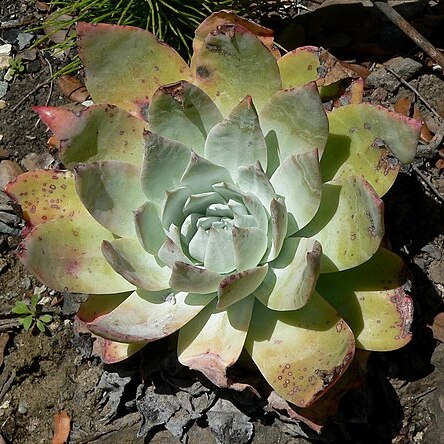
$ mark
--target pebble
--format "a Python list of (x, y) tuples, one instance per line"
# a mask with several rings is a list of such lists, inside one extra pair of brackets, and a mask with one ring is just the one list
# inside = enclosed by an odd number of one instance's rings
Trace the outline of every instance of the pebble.
[(405, 80), (409, 80), (416, 75), (422, 70), (422, 64), (410, 58), (396, 57), (391, 59), (384, 64), (384, 66), (388, 67)]
[(399, 86), (399, 81), (390, 73), (383, 67), (380, 67), (375, 70), (367, 77), (366, 82), (366, 86), (370, 88), (383, 88), (390, 92), (394, 92)]
[(8, 56), (11, 54), (12, 46), (11, 44), (3, 44), (5, 45), (0, 45), (0, 56)]
[(35, 61), (30, 61), (26, 66), (26, 72), (29, 73), (36, 73), (40, 71), (41, 67), (40, 61), (38, 60), (33, 60)]
[(414, 258), (414, 262), (421, 270), (425, 271), (425, 270), (427, 266), (427, 261), (422, 258)]
[(15, 72), (13, 68), (9, 68), (4, 76), (4, 80), (7, 82), (11, 82), (14, 78)]
[(21, 164), (25, 170), (29, 171), (37, 169), (46, 169), (54, 162), (54, 158), (52, 156), (49, 152), (44, 152), (40, 154), (35, 153), (31, 153), (27, 155), (22, 159)]
[(429, 244), (420, 249), (422, 250), (421, 251), (426, 253), (429, 254), (430, 257), (434, 259), (441, 259), (442, 254), (441, 253), (440, 249), (436, 246), (432, 244)]
[(29, 409), (29, 405), (27, 401), (26, 400), (22, 400), (19, 402), (18, 411), (19, 413), (24, 415), (25, 414), (27, 413)]
[(0, 163), (0, 189), (3, 189), (6, 185), (8, 183), (17, 176), (23, 172), (23, 170), (17, 162), (10, 160), (2, 160)]
[(2, 70), (9, 67), (10, 65), (10, 63), (11, 57), (2, 55), (0, 55), (0, 70)]
[(382, 87), (391, 92), (393, 92), (399, 87), (400, 83), (398, 79), (385, 68), (385, 67), (389, 68), (405, 80), (409, 80), (420, 72), (422, 68), (421, 64), (410, 58), (396, 57), (386, 62), (384, 66), (380, 66), (369, 75), (366, 80), (366, 86), (372, 88), (377, 88)]
[[(11, 151), (9, 149), (5, 148), (0, 148), (0, 159), (6, 159), (10, 157), (11, 155)], [(2, 140), (2, 135), (0, 135), (0, 144)]]
[(4, 81), (0, 81), (0, 99), (1, 99), (6, 95), (8, 88), (8, 83)]
[(30, 49), (26, 49), (22, 52), (19, 55), (22, 60), (28, 61), (32, 61), (36, 60), (37, 56), (37, 50), (34, 48)]
[(436, 283), (440, 284), (444, 284), (444, 261), (437, 260), (433, 262), (432, 263), (429, 268), (429, 275), (430, 279)]
[(17, 43), (20, 51), (24, 49), (28, 46), (30, 45), (34, 38), (34, 34), (26, 32), (20, 32), (17, 37)]

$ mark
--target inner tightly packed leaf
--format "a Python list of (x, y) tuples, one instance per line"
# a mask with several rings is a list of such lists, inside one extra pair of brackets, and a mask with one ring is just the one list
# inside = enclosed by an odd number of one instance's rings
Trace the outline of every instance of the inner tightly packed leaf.
[(93, 334), (103, 338), (97, 347), (105, 362), (115, 362), (130, 356), (144, 345), (178, 331), (178, 358), (182, 364), (201, 372), (220, 388), (233, 384), (227, 373), (245, 348), (270, 386), (285, 400), (303, 408), (313, 403), (341, 378), (354, 357), (355, 347), (371, 350), (393, 350), (409, 342), (413, 303), (405, 290), (407, 281), (400, 258), (380, 246), (384, 231), (382, 196), (394, 182), (401, 163), (413, 160), (421, 123), (360, 102), (359, 84), (350, 103), (326, 113), (318, 89), (341, 91), (337, 84), (349, 75), (325, 50), (309, 47), (281, 56), (273, 44), (272, 32), (223, 10), (209, 17), (197, 29), (191, 68), (174, 50), (146, 31), (126, 26), (78, 24), (79, 50), (85, 66), (87, 88), (96, 104), (78, 113), (46, 106), (35, 109), (60, 140), (61, 159), (68, 170), (34, 171), (22, 175), (7, 185), (6, 192), (22, 207), (27, 224), (19, 251), (20, 260), (47, 285), (57, 290), (88, 293), (90, 298), (81, 306), (78, 317)]

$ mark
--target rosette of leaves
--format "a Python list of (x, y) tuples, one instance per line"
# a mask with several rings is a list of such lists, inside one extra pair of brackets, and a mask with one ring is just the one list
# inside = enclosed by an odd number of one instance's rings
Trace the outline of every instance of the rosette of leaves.
[(392, 186), (401, 163), (413, 160), (420, 124), (382, 108), (361, 103), (362, 81), (354, 81), (336, 108), (326, 114), (318, 90), (336, 84), (343, 74), (324, 51), (308, 47), (281, 56), (273, 45), (272, 31), (223, 11), (210, 16), (197, 28), (190, 68), (176, 52), (149, 33), (137, 28), (79, 23), (79, 49), (86, 71), (86, 86), (96, 104), (76, 114), (64, 108), (36, 107), (38, 113), (60, 141), (60, 157), (67, 170), (26, 172), (7, 186), (7, 192), (22, 206), (27, 225), (18, 255), (26, 266), (48, 286), (56, 290), (87, 293), (90, 298), (81, 306), (78, 317), (93, 334), (104, 338), (102, 356), (107, 363), (124, 359), (146, 344), (178, 331), (177, 353), (181, 364), (200, 371), (219, 387), (228, 387), (227, 368), (235, 363), (244, 347), (272, 388), (286, 400), (303, 407), (311, 404), (339, 379), (353, 358), (355, 348), (383, 351), (396, 349), (409, 342), (413, 303), (405, 292), (406, 276), (401, 258), (380, 246), (384, 232), (382, 195)]

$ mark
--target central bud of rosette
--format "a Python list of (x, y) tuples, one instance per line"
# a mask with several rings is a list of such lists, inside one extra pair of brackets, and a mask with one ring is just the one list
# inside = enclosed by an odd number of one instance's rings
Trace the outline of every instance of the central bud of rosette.
[[(262, 260), (271, 243), (268, 242), (269, 214), (259, 199), (253, 194), (244, 192), (228, 181), (229, 177), (225, 177), (225, 181), (216, 183), (207, 189), (203, 183), (202, 192), (196, 193), (186, 186), (177, 188), (168, 194), (165, 204), (162, 221), (171, 239), (179, 241), (188, 260), (197, 265), (202, 265), (205, 269), (218, 273), (230, 273), (235, 270), (242, 271), (258, 265)], [(175, 205), (183, 206), (181, 210), (171, 211)]]
[[(261, 284), (268, 271), (267, 262), (276, 258), (284, 240), (279, 239), (279, 233), (286, 233), (287, 221), (287, 214), (283, 198), (277, 196), (259, 162), (254, 165), (239, 167), (235, 181), (228, 170), (201, 157), (193, 152), (188, 165), (179, 182), (171, 191), (167, 191), (160, 212), (160, 220), (166, 234), (165, 242), (158, 249), (158, 258), (173, 269), (169, 285), (175, 290), (201, 293), (219, 291), (219, 308), (231, 304), (250, 294)], [(224, 288), (230, 291), (222, 298)]]

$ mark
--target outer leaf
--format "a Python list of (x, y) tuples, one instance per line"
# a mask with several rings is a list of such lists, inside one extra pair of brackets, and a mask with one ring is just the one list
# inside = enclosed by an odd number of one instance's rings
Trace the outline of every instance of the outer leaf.
[(179, 361), (192, 369), (200, 371), (212, 382), (220, 387), (227, 387), (226, 369), (236, 362), (242, 350), (250, 321), (254, 298), (248, 297), (223, 310), (217, 310), (214, 302), (210, 304), (190, 322), (179, 330), (178, 351)]
[(363, 179), (359, 177), (351, 177), (329, 184), (324, 184), (321, 203), (318, 211), (312, 222), (296, 234), (300, 237), (311, 237), (321, 243), (323, 252), (322, 272), (338, 271), (354, 267), (368, 260), (378, 249), (384, 232), (383, 209), (383, 203), (369, 184)]
[[(110, 310), (118, 305), (129, 296), (133, 292), (117, 295), (90, 295), (86, 302), (82, 303), (76, 317), (74, 326), (77, 332), (83, 333), (90, 332), (87, 326), (87, 322), (91, 322), (97, 317), (99, 313), (105, 314)], [(145, 342), (131, 343), (126, 343), (111, 341), (95, 335), (93, 335), (94, 340), (93, 345), (93, 352), (101, 358), (104, 363), (109, 364), (119, 362), (134, 354), (142, 348), (146, 344)], [(101, 310), (97, 310), (100, 306)], [(106, 305), (106, 310), (104, 309)]]
[(216, 292), (223, 277), (218, 274), (210, 271), (203, 268), (194, 266), (183, 262), (176, 262), (173, 268), (170, 281), (170, 287), (179, 291), (192, 291), (193, 293), (202, 294)]
[(113, 270), (101, 254), (100, 247), (103, 240), (111, 241), (113, 237), (111, 233), (106, 230), (93, 220), (89, 222), (82, 220), (75, 222), (67, 220), (54, 220), (35, 227), (21, 243), (19, 249), (19, 257), (26, 267), (30, 270), (47, 286), (57, 291), (65, 291), (84, 293), (116, 293), (130, 290), (135, 287), (124, 279)]
[(283, 89), (297, 88), (317, 79), (318, 73), (318, 69), (320, 65), (319, 57), (317, 52), (318, 48), (311, 46), (307, 46), (301, 47), (287, 53), (278, 60), (278, 64), (280, 72)]
[(36, 170), (21, 174), (6, 186), (5, 191), (11, 198), (21, 206), (24, 218), (31, 227), (51, 220), (60, 219), (80, 221), (82, 219), (89, 221), (93, 220), (82, 204), (76, 192), (74, 178), (73, 174), (67, 171), (47, 170)]
[(204, 91), (188, 82), (183, 81), (178, 83), (161, 87), (154, 95), (150, 104), (148, 119), (152, 131), (165, 138), (177, 140), (193, 150), (200, 155), (203, 155), (204, 145), (207, 135), (211, 128), (223, 120), (221, 113), (216, 106)]
[(302, 228), (312, 220), (318, 209), (321, 201), (322, 181), (319, 166), (317, 149), (303, 154), (288, 156), (280, 165), (270, 179), (273, 186), (277, 193), (285, 197), (285, 204), (288, 212), (292, 215), (297, 228)]
[(411, 338), (410, 327), (413, 316), (413, 306), (411, 298), (405, 293), (404, 287), (407, 281), (407, 276), (405, 266), (401, 258), (386, 249), (380, 248), (370, 260), (355, 268), (337, 273), (331, 273), (320, 275), (316, 289), (343, 317), (355, 334), (357, 346), (366, 350), (385, 351), (397, 349), (408, 343)]
[(145, 346), (145, 342), (139, 343), (124, 343), (113, 341), (99, 337), (95, 337), (93, 345), (93, 350), (95, 354), (99, 355), (104, 364), (114, 364), (122, 361), (133, 355)]
[(39, 318), (40, 321), (46, 324), (50, 323), (53, 319), (52, 315), (48, 314), (43, 314), (45, 315), (41, 315)]
[(421, 123), (412, 119), (394, 113), (384, 108), (365, 104), (355, 104), (338, 108), (329, 113), (330, 134), (324, 154), (321, 160), (321, 170), (324, 181), (352, 176), (362, 176), (373, 186), (379, 196), (383, 195), (392, 185), (401, 166), (395, 156), (402, 162), (407, 163), (412, 161), (415, 154)]
[(254, 34), (273, 54), (276, 59), (279, 59), (280, 55), (279, 50), (274, 45), (273, 30), (262, 26), (252, 21), (243, 18), (227, 10), (222, 10), (213, 13), (202, 22), (195, 31), (195, 37), (193, 41), (193, 49), (195, 54), (200, 49), (205, 42), (206, 37), (215, 29), (216, 29), (220, 26), (228, 23), (240, 25)]
[(299, 309), (307, 304), (313, 293), (320, 270), (320, 265), (322, 249), (319, 243), (310, 239), (300, 238), (288, 238), (278, 260), (270, 264), (269, 271), (263, 282), (257, 289), (254, 294), (264, 305), (273, 310), (286, 311)]
[(60, 107), (34, 107), (42, 121), (47, 125), (60, 141), (61, 159), (66, 167), (71, 168), (79, 163), (92, 162), (103, 160), (118, 160), (132, 163), (138, 166), (141, 164), (144, 143), (142, 134), (147, 127), (146, 123), (138, 119), (125, 111), (110, 105), (93, 105), (77, 113)]
[(166, 139), (153, 133), (146, 133), (146, 142), (141, 177), (141, 186), (146, 196), (153, 202), (160, 203), (164, 200), (166, 191), (170, 191), (178, 185), (181, 177), (190, 161), (191, 150), (182, 144), (178, 142)]
[(268, 309), (258, 302), (255, 303), (252, 319), (245, 346), (264, 377), (277, 393), (298, 406), (305, 407), (311, 404), (325, 392), (344, 372), (350, 363), (354, 353), (354, 343), (353, 334), (347, 325), (337, 314), (333, 308), (318, 295), (314, 293), (309, 303), (299, 310), (286, 312), (274, 311)]
[(336, 86), (337, 82), (344, 79), (356, 77), (356, 73), (350, 70), (323, 48), (318, 48), (310, 46), (306, 46), (294, 50), (284, 55), (278, 62), (282, 79), (283, 88), (291, 88), (299, 86), (310, 81), (316, 81), (317, 86), (327, 86), (331, 85)]
[(254, 164), (258, 161), (265, 169), (267, 164), (267, 151), (264, 138), (260, 127), (257, 113), (252, 101), (251, 97), (247, 96), (238, 104), (224, 121), (213, 128), (208, 135), (205, 145), (205, 157), (212, 162), (224, 166), (230, 173), (233, 177), (237, 177), (239, 166), (248, 166)]
[(165, 232), (161, 222), (159, 214), (160, 210), (155, 203), (148, 201), (143, 204), (134, 212), (135, 226), (136, 231), (139, 241), (146, 251), (152, 254), (156, 254), (164, 242), (166, 238)]
[(146, 252), (139, 243), (138, 239), (132, 238), (122, 238), (109, 241), (103, 241), (102, 246), (102, 252), (105, 258), (114, 270), (135, 286), (150, 291), (157, 291), (169, 288), (169, 279), (172, 271), (166, 266), (162, 267), (158, 265), (154, 256)]
[(86, 71), (86, 86), (95, 103), (109, 103), (118, 106), (135, 115), (140, 115), (140, 109), (150, 102), (151, 97), (159, 86), (183, 80), (191, 80), (190, 70), (184, 61), (172, 48), (161, 42), (151, 33), (134, 27), (103, 24), (89, 24), (80, 22), (77, 26), (79, 53)]
[(279, 70), (275, 59), (272, 54), (255, 35), (242, 26), (234, 24), (224, 24), (214, 29), (206, 36), (204, 45), (193, 55), (192, 64), (195, 70), (196, 84), (205, 91), (214, 101), (223, 115), (227, 115), (246, 95), (252, 96), (256, 107), (260, 110), (270, 96), (281, 88)]
[(218, 296), (217, 309), (225, 309), (235, 303), (245, 298), (254, 292), (262, 282), (266, 275), (268, 270), (268, 264), (247, 270), (228, 276), (220, 282), (218, 290)]
[(161, 292), (146, 292), (139, 290), (132, 294), (107, 314), (103, 314), (87, 324), (89, 331), (112, 340), (122, 342), (150, 342), (167, 336), (176, 331), (198, 314), (212, 299), (215, 295), (196, 295), (185, 293), (179, 293), (175, 294), (168, 290)]
[(75, 167), (76, 181), (76, 188), (82, 202), (91, 214), (99, 223), (112, 232), (123, 237), (136, 237), (133, 213), (146, 199), (141, 189), (139, 179), (139, 170), (135, 165), (118, 161), (104, 161), (93, 164), (82, 164)]
[(260, 114), (261, 129), (266, 137), (268, 149), (272, 151), (278, 151), (281, 162), (289, 155), (311, 152), (316, 148), (322, 153), (326, 144), (329, 130), (327, 118), (315, 84), (310, 83), (297, 89), (280, 91), (273, 95), (265, 105)]

